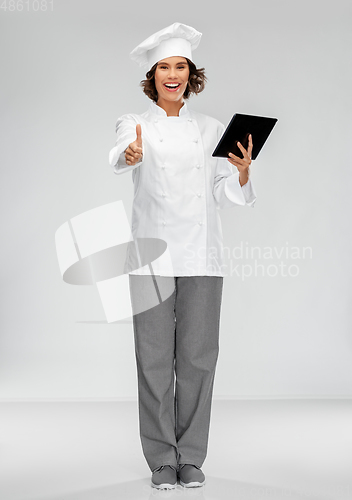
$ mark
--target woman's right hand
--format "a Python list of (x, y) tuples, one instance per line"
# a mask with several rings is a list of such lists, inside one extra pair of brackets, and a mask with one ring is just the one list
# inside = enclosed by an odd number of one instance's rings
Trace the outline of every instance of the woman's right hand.
[(137, 137), (135, 141), (129, 145), (125, 151), (125, 155), (126, 163), (129, 165), (135, 165), (142, 158), (143, 154), (142, 146), (141, 125), (137, 123), (136, 128), (136, 133)]

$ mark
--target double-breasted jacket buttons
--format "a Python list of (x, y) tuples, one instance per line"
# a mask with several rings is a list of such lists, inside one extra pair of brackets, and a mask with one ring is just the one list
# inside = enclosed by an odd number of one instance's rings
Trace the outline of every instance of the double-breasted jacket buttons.
[[(203, 222), (202, 220), (198, 220), (195, 221), (198, 226), (203, 226)], [(199, 141), (197, 137), (193, 137), (195, 138), (191, 139), (196, 145)], [(201, 192), (197, 192), (195, 193), (198, 198), (202, 198), (202, 194)], [(167, 196), (165, 192), (161, 192), (161, 196), (164, 200)], [(167, 224), (166, 220), (162, 220), (161, 223), (164, 228)], [(161, 170), (165, 170), (166, 166), (164, 162), (161, 165)], [(198, 169), (199, 169), (203, 166), (199, 163), (194, 165)], [(164, 142), (164, 138), (163, 137), (159, 137), (159, 142)], [(190, 118), (188, 118), (188, 122), (191, 123), (194, 121)], [(154, 123), (157, 124), (159, 120), (155, 119), (154, 118)]]

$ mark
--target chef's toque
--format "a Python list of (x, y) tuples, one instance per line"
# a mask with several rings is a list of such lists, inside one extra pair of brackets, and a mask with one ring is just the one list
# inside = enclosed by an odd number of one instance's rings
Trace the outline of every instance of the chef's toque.
[(192, 55), (192, 51), (198, 47), (202, 34), (193, 28), (181, 23), (175, 23), (155, 33), (139, 44), (130, 54), (131, 59), (135, 61), (139, 66), (144, 67), (149, 71), (155, 63), (165, 58), (179, 56), (187, 58), (193, 62)]

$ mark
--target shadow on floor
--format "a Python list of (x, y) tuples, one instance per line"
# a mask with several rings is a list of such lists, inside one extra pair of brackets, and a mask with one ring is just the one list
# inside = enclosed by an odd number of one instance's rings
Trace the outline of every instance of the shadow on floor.
[(149, 478), (121, 483), (82, 491), (64, 493), (58, 496), (37, 498), (36, 500), (71, 500), (145, 500), (155, 498), (172, 499), (181, 498), (186, 498), (210, 500), (265, 500), (269, 499), (280, 500), (301, 500), (305, 499), (318, 500), (332, 500), (334, 496), (328, 496), (325, 494), (322, 496), (312, 494), (307, 491), (264, 485), (247, 483), (209, 476), (206, 476), (206, 485), (196, 488), (184, 488), (178, 484), (174, 490), (159, 490), (151, 487)]

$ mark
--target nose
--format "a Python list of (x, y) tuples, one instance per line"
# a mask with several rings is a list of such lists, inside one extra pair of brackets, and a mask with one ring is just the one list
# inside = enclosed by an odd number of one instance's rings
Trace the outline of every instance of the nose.
[(170, 66), (169, 73), (169, 77), (171, 78), (175, 78), (176, 74), (176, 72), (175, 68), (171, 67)]

